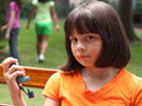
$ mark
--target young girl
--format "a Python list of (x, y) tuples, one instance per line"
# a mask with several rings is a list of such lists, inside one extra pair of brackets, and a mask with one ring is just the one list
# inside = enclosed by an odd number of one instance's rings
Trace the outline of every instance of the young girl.
[[(114, 9), (106, 3), (98, 1), (91, 1), (82, 4), (71, 12), (67, 18), (65, 22), (65, 26), (66, 48), (68, 56), (67, 62), (59, 69), (63, 70), (54, 74), (48, 81), (43, 92), (45, 99), (44, 106), (142, 106), (142, 79), (130, 73), (124, 68), (127, 64), (130, 58), (130, 53), (128, 41), (127, 37), (119, 17)], [(12, 99), (15, 106), (24, 106), (26, 105), (22, 97), (20, 90), (15, 82), (15, 78), (19, 75), (24, 75), (24, 70), (18, 66), (14, 66), (8, 69), (9, 64), (18, 61), (9, 57), (2, 63), (4, 71), (4, 75), (11, 94)], [(16, 70), (20, 70), (19, 72), (15, 71)]]
[(54, 9), (54, 5), (55, 5), (54, 1), (48, 0), (33, 0), (32, 3), (32, 9), (28, 20), (27, 27), (28, 28), (29, 28), (30, 22), (33, 16), (34, 16), (35, 11), (36, 9), (35, 24), (35, 29), (37, 36), (37, 42), (36, 46), (37, 50), (37, 55), (38, 55), (36, 59), (36, 62), (40, 62), (44, 61), (44, 55), (46, 51), (46, 49), (48, 45), (47, 40), (48, 40), (48, 36), (49, 36), (51, 32), (52, 19), (53, 17), (53, 20), (58, 31), (59, 29), (60, 31), (60, 27), (57, 22), (57, 18), (56, 13)]
[(20, 28), (19, 17), (20, 19), (20, 11), (22, 3), (22, 0), (11, 0), (9, 6), (7, 14), (7, 24), (1, 27), (1, 31), (5, 31), (3, 30), (8, 29), (6, 30), (5, 39), (7, 39), (9, 41), (10, 55), (11, 56), (17, 59), (18, 59), (17, 43), (18, 36)]

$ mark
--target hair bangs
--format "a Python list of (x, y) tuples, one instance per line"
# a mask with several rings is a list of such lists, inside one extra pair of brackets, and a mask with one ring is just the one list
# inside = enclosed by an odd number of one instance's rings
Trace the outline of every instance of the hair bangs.
[(66, 21), (65, 24), (65, 32), (67, 36), (70, 36), (74, 34), (74, 32), (78, 32), (76, 33), (80, 34), (95, 33), (99, 34), (98, 30), (96, 29), (98, 29), (96, 24), (94, 22), (93, 15), (94, 14), (90, 15), (92, 13), (88, 13), (88, 10), (87, 12), (83, 12), (86, 11), (81, 8), (82, 9), (78, 12), (73, 11), (68, 17), (67, 19), (68, 23)]

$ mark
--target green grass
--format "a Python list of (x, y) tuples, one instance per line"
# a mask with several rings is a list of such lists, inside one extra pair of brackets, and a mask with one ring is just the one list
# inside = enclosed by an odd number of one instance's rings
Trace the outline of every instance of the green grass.
[[(20, 65), (25, 66), (39, 67), (46, 68), (54, 68), (56, 69), (65, 62), (66, 58), (66, 55), (64, 43), (65, 38), (64, 37), (64, 33), (63, 28), (64, 20), (59, 20), (59, 24), (61, 27), (61, 31), (59, 32), (56, 31), (54, 24), (53, 24), (51, 36), (50, 34), (48, 41), (48, 47), (45, 56), (45, 62), (41, 64), (35, 62), (36, 54), (36, 35), (34, 29), (34, 23), (32, 20), (31, 25), (29, 30), (26, 29), (26, 26), (27, 20), (20, 20), (21, 25), (21, 29), (18, 41), (18, 46), (20, 61)], [(142, 77), (142, 66), (141, 68), (142, 60), (142, 42), (135, 42), (130, 44), (131, 54), (131, 59), (129, 63), (126, 68), (127, 69), (131, 72), (137, 75)], [(24, 93), (23, 95), (28, 106), (42, 106), (44, 102), (44, 98), (42, 95), (42, 89), (29, 88), (35, 93), (35, 98), (31, 99), (28, 99)], [(0, 84), (0, 102), (3, 103), (7, 103), (12, 104), (8, 90), (7, 86), (2, 84)], [(7, 56), (8, 58), (9, 53), (8, 48), (8, 43), (4, 49), (0, 51), (0, 64)], [(142, 39), (142, 32), (136, 32), (137, 36), (141, 39)]]
[[(41, 64), (35, 62), (36, 56), (37, 56), (36, 49), (36, 35), (34, 29), (34, 22), (32, 21), (29, 29), (26, 29), (27, 20), (22, 20), (20, 21), (21, 25), (21, 28), (18, 40), (18, 48), (20, 61), (20, 65), (25, 66), (29, 66), (49, 68), (57, 68), (62, 64), (65, 62), (66, 58), (66, 54), (64, 44), (64, 35), (63, 26), (64, 20), (60, 20), (59, 23), (60, 27), (61, 25), (61, 29), (58, 33), (53, 23), (52, 29), (52, 32), (50, 36), (49, 35), (48, 43), (48, 47), (45, 56), (45, 62)], [(1, 62), (7, 57), (9, 53), (8, 49), (8, 45), (7, 45), (4, 50), (1, 51), (3, 55), (2, 59), (1, 57), (0, 60)]]
[[(141, 68), (142, 64), (142, 42), (141, 40), (141, 42), (134, 42), (130, 44), (131, 56), (130, 62), (128, 64), (126, 68), (126, 69), (135, 74), (138, 76), (142, 77), (142, 66)], [(136, 35), (142, 40), (142, 36), (142, 32), (136, 32)]]
[[(58, 69), (58, 67), (64, 63), (66, 59), (66, 53), (64, 43), (65, 38), (64, 37), (64, 33), (63, 28), (64, 20), (59, 20), (59, 25), (61, 26), (61, 30), (59, 32), (57, 31), (56, 30), (54, 23), (52, 27), (52, 32), (48, 40), (48, 47), (45, 56), (45, 62), (41, 63), (36, 63), (35, 60), (37, 55), (36, 52), (36, 35), (34, 29), (34, 22), (32, 21), (29, 29), (27, 31), (26, 26), (27, 20), (20, 20), (21, 28), (18, 41), (18, 48), (20, 60), (20, 65), (25, 66), (39, 67), (46, 68), (51, 68)], [(42, 95), (42, 90), (44, 89), (39, 89), (31, 88), (31, 90), (33, 90), (35, 94), (35, 98), (31, 99), (28, 99), (24, 93), (23, 95), (28, 106), (42, 106), (42, 105), (44, 102), (44, 98)], [(3, 103), (7, 103), (12, 104), (12, 101), (11, 101), (7, 86), (2, 84), (0, 84), (0, 102)], [(4, 49), (0, 51), (0, 63), (7, 57), (9, 56), (8, 43)]]

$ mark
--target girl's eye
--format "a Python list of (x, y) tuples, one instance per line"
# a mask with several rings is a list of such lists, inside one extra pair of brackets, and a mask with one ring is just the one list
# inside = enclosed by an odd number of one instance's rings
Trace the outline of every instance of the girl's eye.
[(94, 38), (96, 37), (91, 36), (87, 36), (87, 40), (89, 40)]
[(71, 42), (76, 42), (78, 40), (75, 38), (70, 39)]

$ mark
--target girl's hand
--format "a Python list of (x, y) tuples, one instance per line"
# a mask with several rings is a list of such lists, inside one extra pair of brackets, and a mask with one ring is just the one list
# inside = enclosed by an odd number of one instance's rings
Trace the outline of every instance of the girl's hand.
[(60, 26), (58, 25), (56, 25), (57, 32), (58, 31), (60, 30)]
[(6, 33), (5, 35), (5, 39), (8, 40), (10, 39), (10, 33)]
[(3, 26), (2, 26), (0, 30), (3, 31), (7, 28), (7, 25)]
[(27, 24), (26, 28), (29, 29), (29, 24)]
[[(13, 66), (9, 68), (10, 64), (18, 62), (17, 61), (17, 60), (11, 57), (10, 57), (6, 59), (2, 62), (3, 71), (3, 75), (8, 86), (11, 96), (11, 97), (15, 97), (15, 95), (20, 95), (21, 97), (21, 91), (16, 81), (16, 77), (19, 75), (20, 75), (24, 76), (25, 74), (23, 68), (19, 66), (13, 65)], [(19, 71), (16, 71), (17, 70)]]

